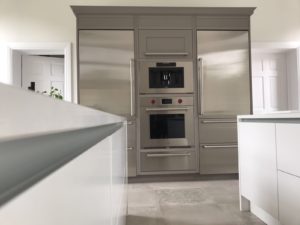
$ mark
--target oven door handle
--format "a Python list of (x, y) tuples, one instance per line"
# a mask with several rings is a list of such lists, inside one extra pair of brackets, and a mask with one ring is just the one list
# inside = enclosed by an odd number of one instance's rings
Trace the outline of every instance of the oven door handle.
[(190, 109), (191, 108), (185, 107), (180, 107), (176, 108), (147, 108), (144, 110), (149, 111), (186, 111)]
[(162, 153), (158, 153), (160, 154), (147, 154), (147, 157), (157, 158), (158, 157), (180, 157), (191, 156), (191, 153), (164, 153), (166, 154)]
[(190, 53), (186, 52), (145, 52), (144, 55), (149, 56), (186, 56)]

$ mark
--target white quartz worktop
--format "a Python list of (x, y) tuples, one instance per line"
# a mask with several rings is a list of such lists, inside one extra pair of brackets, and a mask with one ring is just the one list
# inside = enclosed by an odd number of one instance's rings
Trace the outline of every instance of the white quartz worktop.
[(292, 111), (279, 111), (270, 113), (249, 115), (240, 115), (239, 114), (238, 119), (300, 119), (300, 111), (294, 111), (290, 110)]
[(125, 121), (125, 118), (114, 115), (64, 101), (51, 98), (51, 97), (18, 88), (0, 83), (0, 100), (1, 104), (0, 117), (0, 139), (13, 138), (20, 136), (35, 135), (35, 134), (62, 131), (102, 125)]

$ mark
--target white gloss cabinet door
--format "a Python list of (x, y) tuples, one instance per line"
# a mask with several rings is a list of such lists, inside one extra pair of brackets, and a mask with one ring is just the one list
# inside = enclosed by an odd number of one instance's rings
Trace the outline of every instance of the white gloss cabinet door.
[(280, 170), (297, 176), (300, 177), (300, 163), (299, 165), (300, 153), (299, 147), (300, 145), (300, 137), (299, 139), (300, 128), (299, 124), (293, 123), (277, 123), (276, 126), (277, 151), (278, 161), (278, 169)]
[(279, 171), (278, 176), (279, 201), (279, 216), (280, 224), (283, 225), (299, 225), (300, 223), (300, 178), (295, 176), (290, 175)]
[(275, 123), (240, 122), (238, 126), (239, 160), (240, 184), (240, 190), (241, 194), (257, 206), (263, 209), (275, 218), (278, 219), (278, 208), (277, 185), (276, 147), (275, 136)]

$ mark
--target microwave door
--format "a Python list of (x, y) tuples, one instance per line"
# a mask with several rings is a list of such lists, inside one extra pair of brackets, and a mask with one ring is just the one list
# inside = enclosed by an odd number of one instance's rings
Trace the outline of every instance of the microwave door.
[(248, 31), (197, 31), (198, 65), (198, 113), (202, 116), (223, 116), (230, 115), (234, 116), (240, 114), (249, 114), (251, 110), (250, 109), (250, 76), (249, 61), (248, 38)]

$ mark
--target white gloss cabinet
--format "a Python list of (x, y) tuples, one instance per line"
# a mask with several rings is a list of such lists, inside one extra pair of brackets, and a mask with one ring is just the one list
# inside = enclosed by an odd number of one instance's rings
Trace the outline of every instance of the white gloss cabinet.
[(277, 123), (276, 126), (276, 139), (277, 143), (278, 165), (278, 169), (280, 170), (297, 176), (300, 177), (300, 166), (299, 162), (300, 158), (300, 140), (299, 136), (300, 132), (300, 125), (296, 123)]
[(299, 225), (300, 223), (300, 178), (280, 171), (278, 173), (278, 178), (279, 200), (279, 216), (281, 225)]
[(278, 215), (277, 178), (276, 155), (275, 128), (275, 123), (263, 123), (243, 122), (238, 124), (239, 161), (240, 185), (240, 194), (250, 201), (253, 204), (263, 209), (273, 217), (277, 219)]

